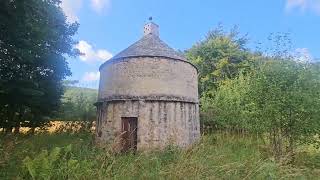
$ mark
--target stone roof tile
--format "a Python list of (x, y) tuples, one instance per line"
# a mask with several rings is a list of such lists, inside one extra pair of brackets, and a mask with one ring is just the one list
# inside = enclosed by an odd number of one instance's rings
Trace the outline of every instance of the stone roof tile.
[(139, 40), (124, 50), (119, 53), (109, 60), (114, 60), (123, 58), (134, 57), (141, 57), (145, 56), (152, 57), (152, 56), (157, 57), (166, 57), (180, 60), (187, 61), (185, 57), (181, 54), (177, 52), (173, 49), (170, 47), (157, 36), (153, 34), (149, 34), (144, 36)]

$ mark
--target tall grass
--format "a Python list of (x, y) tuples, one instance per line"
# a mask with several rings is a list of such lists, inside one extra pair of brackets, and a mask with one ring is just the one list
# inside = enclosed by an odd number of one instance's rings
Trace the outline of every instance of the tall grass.
[(91, 140), (92, 135), (84, 133), (80, 134), (73, 134), (61, 133), (59, 134), (41, 134), (33, 136), (28, 136), (12, 137), (1, 140), (0, 155), (5, 158), (0, 160), (0, 179), (281, 179), (317, 179), (320, 177), (319, 152), (303, 151), (297, 157), (298, 164), (292, 165), (278, 164), (274, 162), (264, 144), (256, 138), (217, 134), (203, 136), (200, 142), (192, 147), (182, 150), (173, 147), (169, 147), (163, 151), (147, 153), (141, 153), (113, 154), (106, 150), (96, 148), (92, 145)]

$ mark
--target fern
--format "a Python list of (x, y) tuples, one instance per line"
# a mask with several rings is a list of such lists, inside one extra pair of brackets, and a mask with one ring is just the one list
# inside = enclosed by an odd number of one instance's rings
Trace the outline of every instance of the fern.
[(92, 175), (93, 163), (86, 160), (79, 160), (75, 158), (72, 152), (72, 145), (67, 146), (62, 148), (56, 147), (49, 152), (46, 150), (44, 150), (39, 154), (33, 158), (27, 157), (23, 160), (23, 164), (25, 172), (25, 178), (40, 179), (80, 179), (87, 175)]

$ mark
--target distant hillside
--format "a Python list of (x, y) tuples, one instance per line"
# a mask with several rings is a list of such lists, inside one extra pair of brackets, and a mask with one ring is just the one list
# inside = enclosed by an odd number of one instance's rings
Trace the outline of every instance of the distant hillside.
[(64, 96), (63, 94), (62, 100), (61, 98), (62, 103), (61, 107), (57, 115), (56, 119), (60, 120), (73, 121), (91, 121), (95, 119), (96, 109), (94, 105), (92, 105), (96, 102), (98, 94), (98, 90), (96, 89), (87, 88), (71, 86), (66, 86)]
[(66, 86), (64, 96), (73, 95), (81, 94), (82, 93), (89, 96), (96, 96), (97, 99), (98, 91), (99, 90), (95, 89), (82, 87), (70, 86)]

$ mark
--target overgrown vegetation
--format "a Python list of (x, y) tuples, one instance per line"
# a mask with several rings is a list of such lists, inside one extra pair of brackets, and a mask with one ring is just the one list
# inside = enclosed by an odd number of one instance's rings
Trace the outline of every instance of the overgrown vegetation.
[(73, 40), (73, 36), (77, 31), (79, 23), (67, 23), (66, 17), (59, 5), (61, 0), (14, 0), (1, 0), (0, 3), (0, 127), (5, 129), (6, 133), (11, 133), (13, 129), (18, 134), (20, 127), (29, 127), (33, 129), (43, 126), (48, 122), (54, 113), (58, 110), (63, 92), (62, 80), (72, 74), (66, 61), (66, 56), (76, 56), (80, 53), (74, 47), (76, 41)]
[(65, 131), (72, 131), (75, 129), (74, 126), (78, 127), (84, 131), (89, 131), (92, 127), (96, 117), (96, 108), (93, 104), (97, 102), (98, 91), (95, 89), (84, 88), (69, 86), (65, 86), (65, 92), (61, 99), (62, 103), (53, 120), (63, 121), (67, 121), (67, 123), (63, 129), (60, 130)]
[[(311, 62), (294, 57), (290, 48), (292, 44), (288, 33), (273, 34), (270, 38), (271, 47), (264, 51), (260, 49), (254, 51), (247, 48), (248, 36), (241, 36), (236, 27), (226, 33), (221, 25), (209, 32), (205, 39), (196, 44), (186, 51), (187, 58), (196, 65), (199, 71), (199, 86), (202, 130), (204, 135), (199, 143), (184, 150), (171, 147), (159, 152), (123, 154), (114, 154), (108, 149), (97, 149), (93, 144), (91, 131), (92, 123), (95, 118), (95, 103), (98, 91), (91, 89), (72, 87), (72, 81), (62, 81), (71, 74), (65, 56), (76, 56), (80, 53), (73, 48), (76, 42), (72, 39), (78, 29), (79, 23), (68, 23), (60, 7), (61, 0), (33, 0), (23, 1), (1, 0), (0, 5), (0, 126), (2, 130), (0, 146), (0, 179), (174, 179), (317, 179), (320, 175), (320, 136), (320, 63)], [(66, 125), (49, 135), (44, 130), (33, 135), (19, 134), (20, 127), (30, 127), (33, 134), (37, 127), (46, 128), (51, 120), (67, 121)], [(14, 129), (15, 135), (11, 134)]]
[(245, 48), (246, 39), (237, 37), (237, 32), (233, 30), (229, 33), (224, 33), (219, 26), (218, 29), (210, 32), (204, 41), (202, 41), (189, 50), (188, 55), (191, 61), (197, 65), (200, 73), (199, 82), (199, 87), (201, 94), (201, 108), (202, 122), (204, 126), (208, 126), (216, 130), (221, 129), (234, 132), (243, 133), (251, 133), (256, 134), (263, 139), (267, 138), (276, 160), (279, 161), (283, 158), (290, 156), (290, 161), (294, 161), (296, 148), (301, 144), (310, 144), (317, 146), (319, 142), (320, 122), (320, 70), (317, 64), (306, 61), (302, 62), (291, 54), (289, 49), (291, 41), (287, 33), (273, 35), (270, 39), (272, 47), (264, 53), (252, 53)]
[(320, 156), (318, 151), (314, 149), (310, 150), (311, 147), (303, 147), (297, 154), (297, 159), (295, 163), (291, 165), (277, 163), (270, 157), (268, 148), (259, 138), (248, 136), (240, 137), (236, 135), (225, 134), (221, 133), (208, 135), (203, 136), (201, 141), (188, 149), (184, 150), (180, 150), (173, 147), (168, 147), (165, 151), (148, 153), (126, 154), (115, 155), (105, 150), (95, 148), (91, 143), (92, 134), (71, 134), (64, 133), (60, 134), (40, 134), (32, 136), (26, 136), (12, 137), (9, 139), (1, 139), (2, 143), (0, 150), (2, 157), (0, 164), (0, 179), (13, 179), (17, 178), (30, 179), (108, 179), (112, 178), (117, 179), (181, 179), (185, 178), (190, 179), (199, 178), (222, 179), (316, 179), (320, 176), (319, 165)]
[(205, 98), (204, 108), (211, 108), (215, 110), (215, 114), (214, 123), (223, 128), (227, 128), (231, 127), (242, 130), (249, 133), (258, 133), (261, 137), (265, 136), (269, 138), (270, 145), (273, 149), (274, 155), (278, 161), (284, 155), (290, 155), (294, 160), (294, 151), (299, 144), (311, 144), (316, 145), (319, 141), (317, 134), (320, 132), (320, 124), (319, 120), (320, 114), (320, 72), (311, 65), (299, 63), (292, 61), (264, 61), (256, 71), (250, 74), (240, 76), (232, 80), (225, 81), (218, 89), (213, 99)]

